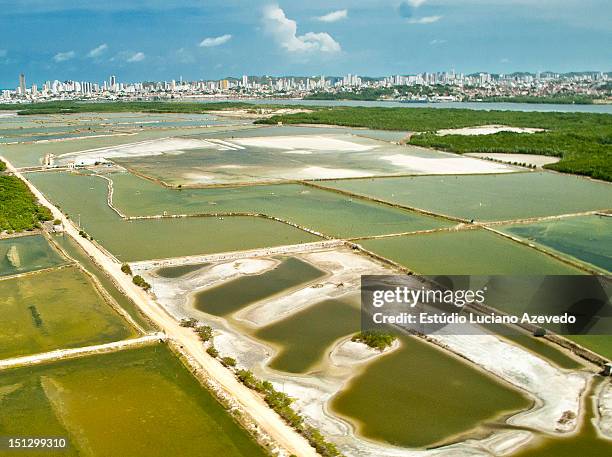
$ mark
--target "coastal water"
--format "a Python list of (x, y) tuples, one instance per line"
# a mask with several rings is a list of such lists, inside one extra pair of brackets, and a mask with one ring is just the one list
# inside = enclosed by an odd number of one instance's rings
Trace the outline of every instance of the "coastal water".
[(224, 101), (241, 101), (247, 103), (252, 103), (257, 105), (264, 104), (319, 106), (348, 106), (381, 107), (424, 108), (454, 108), (480, 110), (536, 111), (543, 112), (553, 111), (566, 112), (612, 113), (612, 105), (598, 104), (587, 105), (573, 104), (541, 104), (521, 103), (455, 102), (417, 103), (404, 103), (393, 101), (367, 101), (345, 100), (312, 100), (290, 99), (219, 99), (198, 99), (190, 100), (205, 103)]

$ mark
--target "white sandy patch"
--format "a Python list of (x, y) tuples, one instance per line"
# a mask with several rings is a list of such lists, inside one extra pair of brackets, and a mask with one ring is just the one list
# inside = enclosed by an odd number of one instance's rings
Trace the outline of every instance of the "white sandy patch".
[(14, 112), (4, 112), (0, 113), (0, 118), (7, 117), (12, 117), (17, 116), (17, 112), (16, 111)]
[(233, 150), (241, 150), (246, 148), (228, 142), (223, 140), (219, 139), (208, 138), (207, 141), (224, 146), (226, 148)]
[(367, 145), (323, 135), (313, 135), (301, 136), (297, 135), (295, 136), (281, 136), (257, 137), (232, 139), (230, 143), (236, 143), (243, 146), (247, 146), (265, 148), (290, 150), (295, 149), (302, 150), (323, 151), (346, 152), (360, 152), (372, 150), (377, 146)]
[(410, 155), (400, 154), (381, 156), (381, 159), (391, 162), (395, 166), (403, 168), (407, 171), (425, 174), (462, 174), (485, 173), (504, 173), (517, 171), (516, 169), (507, 165), (459, 156), (446, 158), (436, 157), (427, 158)]
[(544, 165), (558, 162), (561, 159), (558, 157), (554, 157), (541, 155), (529, 154), (494, 153), (468, 153), (467, 156), (479, 158), (490, 158), (507, 162), (512, 162), (525, 163), (541, 167)]
[(612, 440), (612, 384), (608, 379), (600, 390), (597, 401), (598, 421), (598, 428), (602, 435), (608, 439)]
[(256, 326), (264, 326), (285, 318), (290, 315), (324, 300), (332, 298), (338, 298), (350, 294), (355, 294), (359, 292), (361, 274), (392, 274), (392, 270), (384, 267), (365, 256), (353, 253), (348, 249), (336, 249), (302, 254), (300, 257), (320, 269), (329, 273), (327, 277), (321, 278), (311, 285), (286, 294), (261, 301), (250, 306), (237, 313), (235, 317)]
[(182, 175), (184, 179), (191, 181), (195, 183), (208, 183), (215, 182), (216, 177), (212, 175), (202, 174), (204, 173), (200, 173), (188, 172), (190, 173), (185, 173)]
[(295, 179), (312, 179), (335, 178), (365, 177), (372, 176), (372, 173), (364, 171), (355, 170), (338, 168), (330, 168), (315, 166), (307, 166), (288, 175), (287, 178), (292, 177)]
[(282, 152), (286, 154), (305, 155), (311, 155), (312, 153), (312, 151), (304, 150), (286, 150), (288, 151), (284, 151)]
[(536, 128), (523, 128), (499, 125), (486, 125), (484, 126), (470, 127), (454, 129), (444, 129), (437, 131), (437, 135), (441, 136), (450, 135), (462, 135), (466, 136), (481, 135), (488, 135), (501, 132), (524, 133), (532, 133), (544, 131), (546, 129)]
[(113, 158), (122, 157), (135, 157), (152, 156), (195, 149), (204, 149), (227, 150), (227, 147), (204, 140), (199, 139), (181, 138), (166, 138), (133, 143), (107, 148), (100, 148), (64, 154), (59, 156), (63, 162), (75, 161), (79, 164), (91, 164)]
[[(514, 415), (508, 420), (510, 424), (538, 429), (550, 433), (564, 433), (573, 431), (577, 425), (580, 413), (580, 399), (587, 386), (587, 379), (593, 375), (582, 372), (567, 372), (555, 367), (543, 359), (520, 347), (509, 343), (491, 335), (431, 335), (432, 339), (490, 372), (536, 397), (536, 406), (530, 410)], [(568, 412), (574, 415), (566, 421), (560, 419)]]

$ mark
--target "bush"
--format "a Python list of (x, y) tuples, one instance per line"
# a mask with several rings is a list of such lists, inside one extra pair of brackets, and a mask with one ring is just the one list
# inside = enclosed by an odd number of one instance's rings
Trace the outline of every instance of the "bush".
[(182, 319), (180, 322), (180, 326), (190, 328), (195, 328), (198, 326), (199, 322), (197, 319), (193, 318), (190, 318), (186, 319)]
[(226, 367), (235, 367), (237, 362), (236, 361), (234, 358), (226, 356), (221, 359), (221, 363)]
[(146, 282), (142, 276), (138, 275), (137, 275), (133, 277), (133, 283), (146, 291), (150, 290), (151, 286), (148, 282)]
[(273, 386), (269, 381), (262, 381), (256, 378), (250, 370), (236, 370), (236, 377), (246, 386), (260, 393), (264, 394), (264, 399), (268, 405), (290, 425), (306, 438), (309, 442), (317, 451), (322, 457), (334, 457), (342, 455), (333, 443), (327, 442), (321, 433), (316, 429), (310, 426), (304, 424), (303, 417), (293, 410), (291, 406), (293, 399), (284, 393), (276, 391)]
[(205, 326), (197, 327), (196, 332), (200, 338), (203, 342), (207, 342), (211, 340), (213, 337), (213, 328), (207, 325), (203, 325)]
[(121, 270), (122, 272), (128, 275), (132, 275), (132, 271), (130, 265), (126, 263), (124, 263), (123, 265), (122, 263)]
[(212, 345), (208, 347), (206, 351), (211, 357), (216, 358), (219, 356), (219, 353), (217, 349)]
[(365, 331), (357, 334), (352, 337), (351, 341), (357, 342), (361, 342), (373, 348), (377, 349), (381, 351), (392, 344), (396, 337), (393, 335), (380, 332), (372, 331)]

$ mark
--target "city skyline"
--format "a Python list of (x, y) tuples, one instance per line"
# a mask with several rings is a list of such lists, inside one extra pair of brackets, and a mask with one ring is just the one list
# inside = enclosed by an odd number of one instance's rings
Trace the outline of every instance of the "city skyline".
[(102, 75), (117, 74), (123, 81), (166, 80), (176, 79), (181, 75), (187, 80), (216, 79), (244, 74), (263, 75), (342, 75), (348, 73), (375, 76), (429, 72), (453, 68), (466, 74), (484, 71), (492, 73), (511, 73), (515, 71), (607, 71), (612, 55), (605, 43), (610, 43), (610, 3), (603, 1), (546, 0), (534, 5), (525, 0), (501, 0), (494, 2), (467, 0), (459, 5), (449, 0), (363, 1), (357, 2), (311, 2), (307, 5), (292, 1), (266, 2), (247, 2), (238, 0), (199, 2), (181, 2), (146, 0), (135, 2), (78, 2), (58, 1), (51, 4), (37, 0), (11, 1), (0, 0), (3, 12), (0, 21), (4, 34), (0, 50), (0, 88), (15, 88), (15, 74), (26, 73), (30, 81), (61, 80), (102, 80)]

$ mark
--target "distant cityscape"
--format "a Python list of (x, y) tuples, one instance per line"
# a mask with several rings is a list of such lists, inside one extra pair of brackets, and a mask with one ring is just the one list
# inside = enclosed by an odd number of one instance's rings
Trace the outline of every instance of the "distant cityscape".
[(62, 100), (116, 100), (204, 98), (219, 99), (286, 98), (305, 99), (370, 99), (412, 102), (461, 101), (475, 101), (508, 97), (582, 97), (603, 102), (611, 102), (611, 72), (591, 72), (555, 73), (551, 72), (499, 74), (484, 73), (466, 74), (451, 71), (446, 72), (370, 77), (348, 74), (342, 77), (321, 75), (316, 77), (290, 76), (277, 77), (244, 75), (240, 78), (213, 80), (185, 81), (182, 77), (168, 81), (122, 82), (114, 75), (101, 82), (65, 80), (48, 80), (39, 85), (35, 83), (28, 86), (26, 75), (20, 73), (15, 90), (2, 90), (0, 97), (1, 103), (17, 103)]

